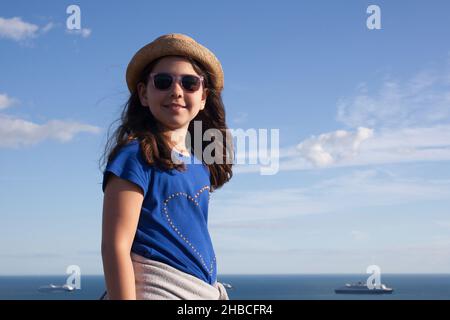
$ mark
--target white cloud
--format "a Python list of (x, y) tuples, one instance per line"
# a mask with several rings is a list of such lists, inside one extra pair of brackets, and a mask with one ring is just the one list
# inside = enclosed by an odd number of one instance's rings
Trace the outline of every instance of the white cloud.
[[(286, 147), (280, 151), (279, 171), (313, 170), (319, 168), (330, 168), (374, 165), (400, 163), (408, 163), (426, 161), (450, 161), (450, 125), (437, 125), (433, 127), (394, 129), (384, 128), (376, 130), (370, 129), (365, 131), (353, 132), (341, 130), (312, 137), (306, 139), (296, 146)], [(235, 165), (234, 171), (236, 174), (243, 173), (260, 173), (260, 165), (245, 165)]]
[(350, 127), (366, 126), (371, 127), (397, 128), (412, 127), (418, 126), (423, 127), (450, 122), (450, 83), (448, 82), (449, 74), (438, 74), (432, 71), (423, 71), (418, 73), (408, 80), (396, 80), (388, 79), (384, 81), (378, 93), (370, 95), (365, 84), (359, 86), (357, 94), (352, 97), (339, 99), (337, 106), (338, 107), (337, 120)]
[[(363, 166), (398, 163), (407, 163), (425, 161), (450, 161), (450, 125), (437, 125), (433, 127), (393, 129), (383, 128), (373, 133), (369, 140), (355, 140), (361, 142), (358, 145), (357, 152), (352, 153), (351, 142), (342, 143), (341, 147), (336, 147), (332, 144), (320, 144), (315, 140), (317, 147), (310, 143), (310, 139), (305, 140), (306, 144), (309, 148), (305, 148), (297, 155), (290, 153), (288, 157), (280, 160), (280, 171), (295, 170), (307, 170), (314, 169), (316, 162), (329, 168), (359, 166)], [(254, 166), (237, 172), (256, 172), (257, 168)], [(328, 159), (328, 162), (323, 161), (319, 162), (323, 158)], [(340, 156), (342, 154), (347, 157)]]
[(17, 41), (23, 40), (29, 38), (33, 38), (37, 36), (37, 32), (40, 26), (23, 21), (20, 17), (15, 17), (7, 19), (0, 17), (0, 37), (10, 39)]
[(55, 24), (51, 22), (49, 23), (42, 28), (41, 31), (42, 33), (46, 33), (55, 27)]
[(0, 94), (0, 110), (5, 109), (9, 107), (18, 102), (18, 100), (10, 97), (6, 94)]
[(92, 30), (87, 28), (83, 28), (79, 29), (67, 30), (65, 31), (69, 34), (76, 35), (80, 35), (84, 38), (86, 38), (90, 36), (92, 32)]
[(314, 214), (333, 213), (343, 213), (360, 208), (367, 208), (385, 206), (395, 206), (409, 204), (415, 201), (419, 202), (428, 201), (445, 201), (450, 198), (450, 180), (434, 180), (418, 178), (401, 178), (383, 170), (356, 170), (351, 173), (346, 173), (330, 179), (326, 179), (304, 187), (280, 188), (276, 189), (270, 188), (249, 191), (237, 190), (222, 190), (217, 196), (213, 193), (211, 199), (211, 210), (215, 215), (210, 219), (212, 228), (223, 228), (272, 229), (271, 225), (277, 228), (283, 228), (296, 227), (289, 218)]
[(373, 130), (368, 128), (360, 127), (354, 133), (343, 130), (339, 130), (331, 133), (322, 134), (317, 137), (313, 136), (300, 143), (297, 147), (300, 157), (305, 158), (317, 166), (327, 166), (339, 161), (343, 161), (355, 157), (358, 152), (362, 142), (372, 137), (373, 135)]
[[(353, 97), (341, 99), (337, 105), (337, 119), (349, 127), (358, 129), (339, 130), (310, 137), (303, 140), (296, 146), (288, 146), (280, 151), (279, 171), (296, 170), (308, 170), (318, 168), (325, 168), (375, 165), (391, 163), (401, 163), (423, 161), (450, 161), (450, 72), (437, 72), (425, 70), (404, 81), (385, 80), (377, 94), (371, 96), (365, 83), (358, 85), (358, 93)], [(235, 173), (253, 173), (260, 172), (260, 165), (238, 165), (235, 169)]]
[(69, 141), (78, 133), (83, 132), (96, 133), (100, 132), (100, 128), (90, 125), (83, 124), (75, 122), (71, 122), (58, 120), (52, 120), (42, 125), (36, 124), (22, 119), (0, 114), (0, 147), (5, 147), (14, 148), (36, 144), (47, 139), (54, 139), (61, 142), (65, 142)]

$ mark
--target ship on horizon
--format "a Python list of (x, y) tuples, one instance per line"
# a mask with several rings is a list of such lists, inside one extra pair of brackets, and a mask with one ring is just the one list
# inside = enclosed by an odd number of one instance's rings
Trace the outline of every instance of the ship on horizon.
[(360, 282), (351, 284), (347, 283), (345, 286), (335, 289), (335, 293), (338, 294), (391, 294), (394, 290), (391, 288), (386, 287), (384, 284), (381, 284), (380, 288), (376, 288), (376, 287), (372, 289), (368, 287), (366, 283)]
[(38, 290), (40, 292), (52, 293), (55, 292), (71, 292), (75, 290), (75, 287), (67, 284), (61, 285), (49, 284), (51, 285), (47, 285), (39, 287)]

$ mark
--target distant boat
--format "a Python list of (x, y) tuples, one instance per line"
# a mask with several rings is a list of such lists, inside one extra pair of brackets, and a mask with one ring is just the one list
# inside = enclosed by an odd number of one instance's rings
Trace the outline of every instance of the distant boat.
[(228, 289), (233, 289), (233, 286), (230, 284), (223, 282), (221, 282), (224, 287)]
[(367, 284), (362, 282), (357, 282), (359, 283), (350, 284), (346, 284), (345, 286), (335, 289), (335, 293), (338, 294), (390, 294), (394, 291), (392, 290), (394, 289), (386, 287), (383, 283), (380, 288), (375, 288), (371, 289), (367, 287)]
[(75, 287), (67, 284), (61, 285), (57, 285), (52, 284), (48, 285), (39, 287), (38, 291), (43, 292), (50, 292), (48, 293), (55, 292), (71, 292), (75, 290)]

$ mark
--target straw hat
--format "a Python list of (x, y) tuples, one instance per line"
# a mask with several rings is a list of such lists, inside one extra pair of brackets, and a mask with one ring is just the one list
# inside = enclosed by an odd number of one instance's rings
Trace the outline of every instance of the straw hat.
[(129, 63), (126, 72), (126, 79), (128, 88), (131, 93), (135, 91), (142, 71), (150, 62), (160, 57), (171, 55), (189, 56), (203, 65), (211, 74), (212, 86), (220, 92), (223, 88), (224, 80), (223, 70), (219, 61), (213, 53), (190, 37), (183, 34), (171, 33), (159, 37), (150, 43), (138, 50)]

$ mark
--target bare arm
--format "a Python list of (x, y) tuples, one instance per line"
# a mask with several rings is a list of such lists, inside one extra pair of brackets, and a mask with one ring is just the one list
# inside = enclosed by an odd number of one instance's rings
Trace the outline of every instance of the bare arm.
[(122, 299), (131, 300), (136, 299), (134, 270), (131, 259), (131, 248), (137, 227), (143, 199), (143, 190), (136, 185), (111, 173), (104, 194), (102, 230), (102, 241), (101, 248), (106, 286), (108, 294), (108, 298), (112, 300)]

